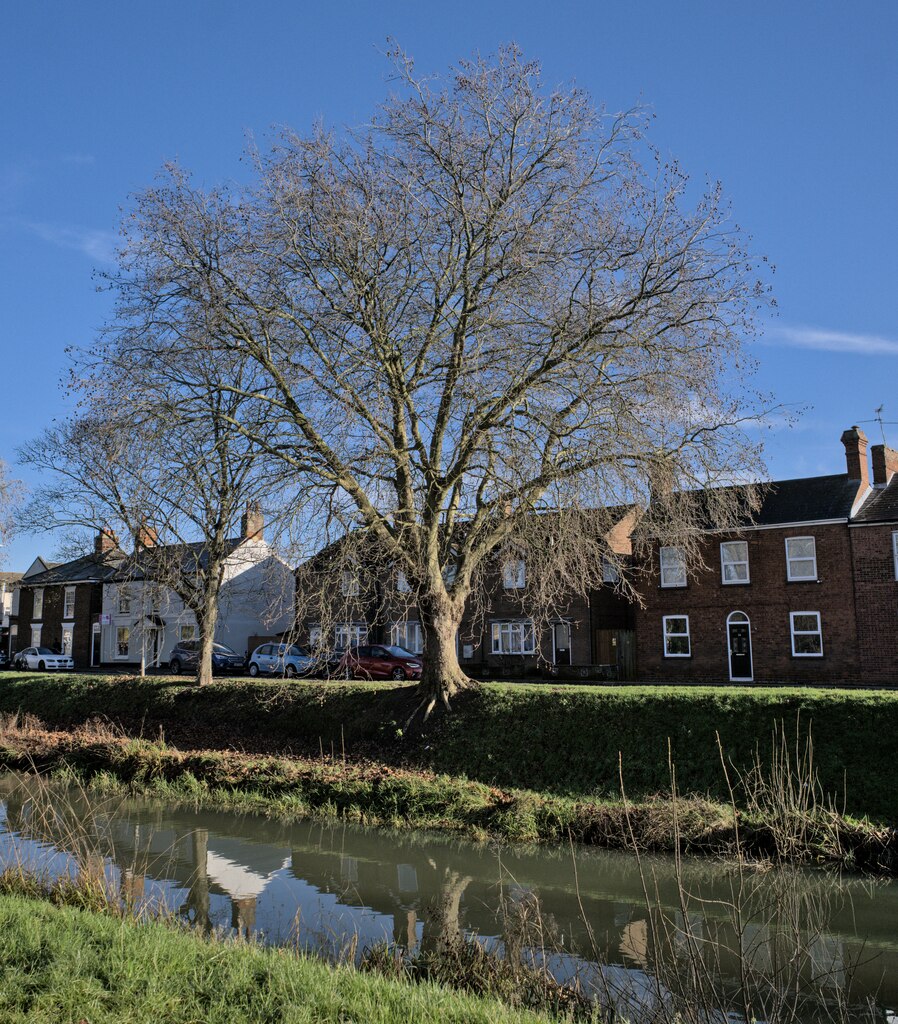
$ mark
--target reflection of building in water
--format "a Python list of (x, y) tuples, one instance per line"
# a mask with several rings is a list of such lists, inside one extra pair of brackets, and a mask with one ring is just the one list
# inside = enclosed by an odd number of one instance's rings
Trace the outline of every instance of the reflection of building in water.
[[(89, 842), (79, 840), (78, 855), (96, 871), (103, 855), (119, 866), (122, 896), (137, 902), (145, 880), (164, 880), (176, 886), (184, 914), (202, 930), (227, 924), (245, 934), (259, 928), (272, 937), (291, 938), (298, 907), (314, 908), (323, 927), (359, 929), (364, 942), (391, 941), (407, 949), (434, 948), (468, 933), (494, 937), (503, 931), (499, 902), (511, 907), (533, 900), (561, 938), (565, 957), (591, 959), (593, 948), (629, 978), (652, 973), (664, 950), (659, 947), (657, 922), (645, 905), (643, 885), (633, 861), (623, 856), (582, 854), (578, 859), (579, 890), (567, 855), (521, 850), (502, 851), (503, 870), (488, 847), (366, 830), (301, 823), (291, 827), (261, 818), (173, 809), (135, 802), (90, 807), (74, 798), (43, 815), (27, 786), (0, 784), (0, 799), (7, 795), (7, 827), (66, 848), (67, 838), (89, 830)], [(809, 939), (809, 971), (825, 976), (831, 991), (849, 984), (851, 961), (862, 957), (851, 986), (853, 994), (879, 992), (883, 1001), (898, 1003), (898, 955), (894, 943), (894, 920), (898, 918), (898, 884), (872, 894), (861, 881), (834, 887), (809, 874), (801, 878), (806, 900), (817, 901), (825, 928)], [(765, 970), (782, 954), (775, 924), (759, 916), (739, 929), (716, 907), (732, 892), (726, 865), (683, 863), (689, 887), (709, 900), (704, 912), (683, 914), (668, 862), (658, 860), (653, 885), (673, 931), (668, 943), (676, 955), (687, 955), (687, 935), (701, 948), (713, 948), (724, 976), (737, 979), (741, 960)], [(861, 904), (870, 932), (865, 946), (855, 937)]]

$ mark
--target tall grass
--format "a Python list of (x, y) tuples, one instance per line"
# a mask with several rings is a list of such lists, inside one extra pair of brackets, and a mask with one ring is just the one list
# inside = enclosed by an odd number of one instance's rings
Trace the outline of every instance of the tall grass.
[[(521, 1010), (611, 1022), (629, 1019), (640, 1024), (713, 1024), (724, 1019), (789, 1024), (824, 1021), (842, 1024), (880, 1020), (876, 1007), (848, 1002), (855, 963), (826, 953), (827, 902), (809, 894), (795, 865), (840, 842), (840, 811), (820, 783), (815, 766), (813, 737), (797, 723), (794, 737), (782, 726), (771, 744), (777, 753), (766, 763), (760, 753), (750, 771), (738, 774), (719, 743), (718, 760), (731, 802), (717, 806), (718, 826), (729, 835), (729, 892), (711, 902), (690, 884), (683, 857), (697, 830), (695, 800), (681, 796), (676, 763), (669, 751), (669, 794), (662, 814), (649, 815), (646, 804), (629, 800), (621, 767), (618, 840), (639, 863), (646, 917), (645, 935), (633, 938), (630, 956), (642, 964), (642, 973), (622, 973), (593, 940), (590, 968), (569, 978), (551, 967), (566, 950), (534, 893), (503, 900), (500, 941), (494, 945), (462, 931), (458, 909), (468, 878), (449, 871), (417, 947), (384, 946), (360, 952), (352, 935), (339, 944), (335, 956), (344, 968), (358, 957), (363, 970), (406, 983), (439, 984), (480, 996), (495, 996)], [(0, 876), (0, 894), (40, 898), (59, 907), (102, 910), (124, 922), (148, 913), (146, 905), (111, 887), (96, 837), (111, 806), (97, 796), (98, 787), (113, 801), (122, 793), (120, 761), (130, 766), (132, 789), (160, 793), (153, 780), (177, 789), (175, 767), (194, 766), (182, 793), (207, 794), (196, 763), (162, 744), (124, 739), (98, 729), (77, 742), (91, 741), (91, 757), (118, 767), (92, 776), (94, 786), (76, 791), (75, 809), (61, 809), (52, 786), (40, 781), (30, 788), (29, 834), (55, 839), (62, 819), (75, 870), (62, 878), (36, 877), (23, 861)], [(373, 779), (322, 757), (313, 767), (289, 770), (275, 759), (250, 762), (263, 771), (265, 790), (275, 792), (311, 772), (310, 790), (335, 802), (363, 783), (374, 793)], [(532, 794), (485, 793), (479, 788), (478, 814), (493, 805), (510, 830), (530, 831), (550, 810)], [(672, 850), (676, 895), (674, 908), (662, 899), (659, 871), (644, 853), (659, 846)], [(388, 802), (394, 816), (412, 800), (401, 777), (391, 778), (376, 799)], [(438, 806), (452, 780), (436, 780), (434, 789), (414, 796), (419, 814)], [(234, 780), (250, 775), (249, 763), (227, 764), (206, 753), (207, 773), (229, 772)], [(5, 743), (27, 734), (43, 735), (38, 722), (6, 722)], [(746, 816), (757, 815), (766, 824), (746, 826)], [(453, 814), (464, 806), (453, 790)], [(832, 895), (838, 895), (838, 875), (832, 874)], [(507, 876), (502, 882), (510, 892), (515, 880)]]

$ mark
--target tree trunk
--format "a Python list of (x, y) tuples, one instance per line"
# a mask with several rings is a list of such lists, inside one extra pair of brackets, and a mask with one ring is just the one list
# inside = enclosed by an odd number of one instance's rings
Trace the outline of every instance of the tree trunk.
[(218, 613), (217, 602), (217, 592), (213, 595), (206, 594), (206, 602), (202, 612), (196, 613), (199, 635), (199, 647), (196, 679), (196, 683), (201, 686), (213, 681), (213, 666), (212, 657)]
[(438, 701), (448, 708), (450, 698), (462, 690), (475, 685), (459, 666), (457, 652), (457, 636), (464, 605), (463, 600), (453, 600), (444, 594), (422, 596), (419, 600), (419, 613), (424, 635), (423, 669), (418, 691), (426, 703), (424, 713), (426, 719)]

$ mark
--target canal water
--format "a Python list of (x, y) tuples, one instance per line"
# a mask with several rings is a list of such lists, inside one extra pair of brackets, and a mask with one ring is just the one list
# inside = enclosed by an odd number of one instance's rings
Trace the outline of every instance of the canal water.
[(16, 865), (52, 874), (94, 871), (131, 902), (159, 904), (203, 931), (254, 936), (265, 942), (292, 945), (331, 957), (360, 957), (365, 950), (384, 943), (412, 955), (464, 937), (475, 937), (499, 953), (548, 967), (559, 980), (575, 985), (637, 1019), (668, 1019), (662, 1011), (684, 997), (700, 975), (702, 992), (711, 992), (717, 1020), (742, 1021), (746, 1004), (759, 1019), (783, 1019), (785, 1001), (799, 1010), (794, 1020), (898, 1020), (898, 882), (813, 871), (759, 871), (713, 861), (650, 858), (579, 848), (495, 847), (432, 836), (316, 822), (287, 824), (252, 815), (206, 810), (118, 796), (106, 798), (8, 773), (0, 777), (0, 867)]

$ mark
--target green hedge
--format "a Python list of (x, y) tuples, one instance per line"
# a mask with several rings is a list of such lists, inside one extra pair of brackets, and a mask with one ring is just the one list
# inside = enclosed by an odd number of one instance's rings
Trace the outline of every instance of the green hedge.
[(178, 746), (234, 746), (249, 750), (333, 751), (428, 768), (497, 785), (583, 796), (617, 795), (619, 757), (629, 795), (635, 798), (669, 791), (668, 747), (675, 763), (680, 791), (726, 799), (726, 786), (717, 751), (717, 732), (730, 761), (745, 769), (758, 747), (766, 760), (774, 727), (781, 722), (793, 737), (798, 723), (803, 735), (811, 730), (816, 765), (823, 785), (849, 813), (898, 820), (898, 772), (895, 753), (898, 734), (898, 692), (714, 687), (614, 687), (487, 684), (457, 700), (450, 715), (440, 715), (422, 732), (403, 728), (415, 702), (407, 686), (306, 682), (288, 683), (225, 681), (200, 689), (162, 678), (60, 677), (7, 673), (0, 676), (0, 712), (30, 712), (53, 727), (69, 727), (101, 714), (133, 733), (156, 737), (160, 731)]

